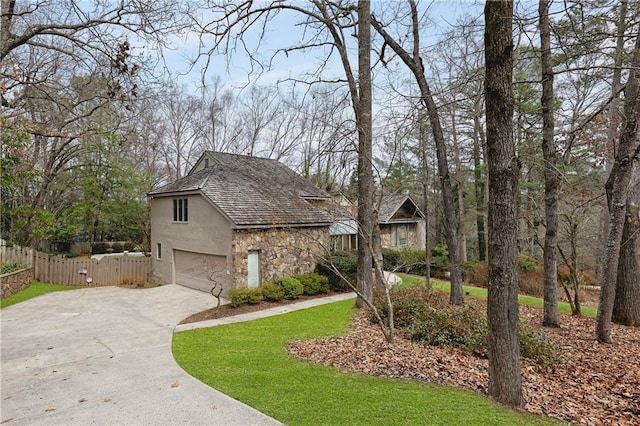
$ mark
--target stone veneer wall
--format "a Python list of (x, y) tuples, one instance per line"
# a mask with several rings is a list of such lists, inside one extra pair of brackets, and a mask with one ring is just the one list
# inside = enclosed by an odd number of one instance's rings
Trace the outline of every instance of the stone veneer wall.
[[(381, 244), (383, 248), (401, 249), (403, 247), (391, 247), (391, 229), (393, 225), (386, 224), (388, 225), (381, 225)], [(415, 249), (418, 247), (417, 238), (417, 232), (418, 226), (414, 223), (409, 223), (408, 226), (408, 244), (405, 248)]]
[(4, 274), (0, 276), (1, 287), (0, 294), (0, 299), (3, 299), (12, 295), (28, 287), (34, 279), (34, 267), (20, 270), (10, 273)]
[(320, 256), (324, 254), (329, 246), (329, 238), (328, 227), (286, 228), (277, 228), (261, 230), (235, 230), (233, 236), (233, 287), (242, 287), (247, 286), (247, 260), (249, 251), (259, 251), (260, 259), (261, 283), (274, 281), (285, 276), (291, 276), (303, 273), (313, 272)]

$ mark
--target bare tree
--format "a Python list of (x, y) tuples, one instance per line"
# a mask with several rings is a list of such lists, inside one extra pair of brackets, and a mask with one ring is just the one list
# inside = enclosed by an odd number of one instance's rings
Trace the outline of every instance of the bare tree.
[(200, 99), (193, 95), (189, 95), (184, 87), (173, 85), (168, 85), (162, 96), (163, 101), (160, 109), (166, 130), (163, 140), (162, 148), (165, 156), (165, 160), (174, 180), (183, 177), (194, 163), (199, 153), (197, 142), (201, 137), (205, 124), (203, 117), (204, 110)]
[(204, 107), (205, 125), (202, 133), (199, 145), (201, 151), (209, 150), (213, 151), (224, 152), (239, 153), (240, 140), (244, 126), (238, 118), (236, 96), (229, 90), (223, 90), (220, 77), (214, 77), (211, 83), (204, 86), (202, 91), (201, 100)]
[(489, 249), (489, 282), (487, 303), (489, 376), (489, 395), (499, 402), (514, 407), (523, 406), (518, 329), (518, 311), (517, 250), (517, 214), (516, 210), (520, 164), (516, 155), (513, 137), (513, 119), (514, 101), (512, 84), (513, 56), (512, 24), (513, 14), (513, 1), (489, 1), (485, 5), (485, 50), (486, 66), (485, 89), (487, 138), (489, 177), (489, 211), (488, 215)]
[(438, 172), (441, 185), (445, 218), (445, 229), (451, 267), (451, 284), (450, 303), (455, 304), (463, 304), (463, 293), (462, 276), (460, 264), (460, 251), (458, 241), (456, 211), (454, 202), (448, 163), (446, 146), (439, 116), (438, 108), (431, 93), (431, 89), (425, 77), (425, 71), (420, 53), (419, 20), (417, 6), (414, 0), (408, 0), (411, 12), (411, 35), (413, 44), (411, 52), (405, 50), (397, 40), (392, 37), (383, 24), (373, 16), (371, 22), (376, 31), (383, 37), (384, 41), (400, 58), (412, 73), (420, 89), (421, 101), (426, 109), (436, 146), (436, 151), (438, 162)]
[(19, 107), (24, 86), (40, 83), (53, 77), (40, 70), (35, 76), (38, 58), (63, 58), (74, 63), (76, 73), (93, 69), (97, 63), (108, 69), (111, 64), (115, 70), (132, 73), (133, 67), (122, 62), (122, 52), (120, 48), (127, 37), (135, 37), (157, 46), (163, 46), (165, 35), (180, 28), (180, 9), (175, 3), (166, 1), (144, 2), (133, 1), (80, 3), (68, 0), (17, 2), (13, 0), (2, 0), (0, 4), (0, 61), (4, 87), (0, 93), (2, 106), (12, 108)]

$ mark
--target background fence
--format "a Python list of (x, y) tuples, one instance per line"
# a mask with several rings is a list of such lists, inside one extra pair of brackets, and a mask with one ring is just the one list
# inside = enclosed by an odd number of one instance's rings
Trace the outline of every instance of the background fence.
[(8, 246), (0, 244), (0, 264), (11, 263), (19, 263), (27, 265), (33, 265), (34, 250), (33, 249), (16, 246)]
[(117, 285), (125, 283), (141, 283), (150, 281), (151, 267), (151, 257), (135, 256), (128, 255), (113, 257), (105, 257), (99, 260), (88, 258), (65, 258), (58, 256), (52, 257), (44, 253), (36, 252), (34, 257), (35, 279), (42, 282), (69, 285), (87, 285), (96, 286)]

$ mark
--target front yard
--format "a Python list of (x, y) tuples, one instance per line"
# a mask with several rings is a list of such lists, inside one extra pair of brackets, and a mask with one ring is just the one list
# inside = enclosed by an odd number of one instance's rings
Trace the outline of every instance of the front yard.
[(251, 322), (183, 332), (174, 335), (173, 352), (178, 363), (188, 372), (205, 383), (289, 425), (316, 425), (320, 424), (353, 425), (369, 424), (390, 425), (458, 424), (473, 425), (540, 425), (555, 424), (552, 420), (510, 410), (497, 406), (486, 398), (468, 391), (428, 383), (370, 376), (365, 374), (341, 372), (337, 369), (321, 366), (293, 357), (286, 352), (286, 344), (291, 341), (344, 335), (349, 331), (351, 322), (357, 311), (353, 309), (353, 300), (341, 302)]

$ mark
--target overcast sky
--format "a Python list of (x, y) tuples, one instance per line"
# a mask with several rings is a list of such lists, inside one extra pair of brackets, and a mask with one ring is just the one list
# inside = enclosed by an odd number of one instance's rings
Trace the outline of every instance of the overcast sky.
[[(215, 75), (222, 78), (225, 87), (232, 88), (245, 87), (250, 81), (263, 85), (272, 85), (287, 78), (294, 78), (317, 69), (321, 56), (309, 51), (304, 53), (294, 52), (287, 56), (281, 53), (272, 64), (272, 69), (263, 71), (261, 75), (250, 77), (251, 65), (246, 53), (239, 50), (229, 58), (221, 55), (212, 56), (206, 73), (205, 82), (209, 85)], [(419, 3), (421, 11), (426, 11), (426, 15), (430, 22), (429, 26), (423, 30), (422, 39), (423, 48), (436, 41), (441, 34), (450, 29), (457, 19), (463, 15), (481, 16), (482, 12), (483, 2), (476, 0), (440, 1)], [(189, 60), (196, 56), (200, 41), (194, 33), (186, 36), (177, 37), (173, 39), (174, 50), (164, 52), (168, 67), (173, 74), (175, 80), (188, 86), (190, 91), (196, 92), (201, 83), (201, 73), (206, 61), (202, 58), (188, 74)], [(288, 12), (280, 14), (268, 24), (266, 36), (261, 42), (260, 55), (267, 61), (277, 49), (289, 47), (302, 39), (303, 35), (301, 26), (295, 25), (301, 21), (299, 13)], [(324, 75), (328, 78), (344, 78), (344, 72), (335, 54)], [(258, 42), (257, 29), (245, 38), (249, 46), (256, 47)], [(391, 3), (387, 1), (374, 1), (372, 7), (374, 11)], [(354, 73), (357, 69), (357, 61), (354, 57)]]

